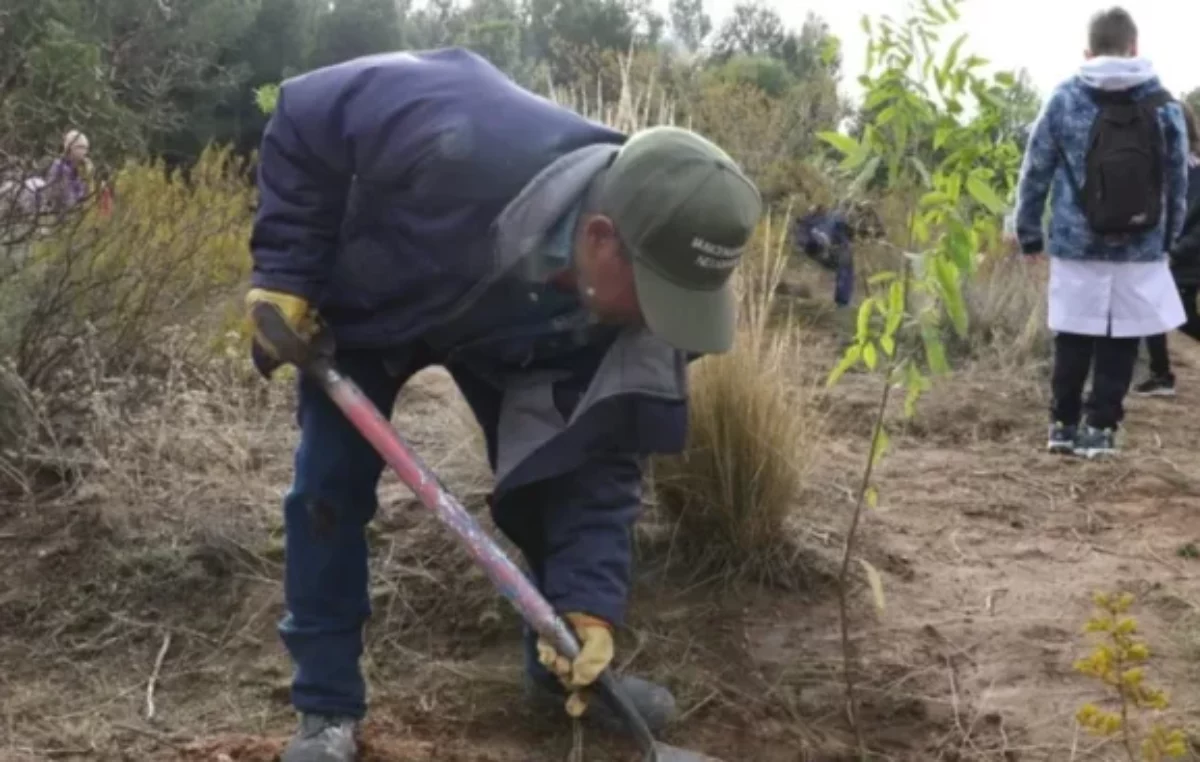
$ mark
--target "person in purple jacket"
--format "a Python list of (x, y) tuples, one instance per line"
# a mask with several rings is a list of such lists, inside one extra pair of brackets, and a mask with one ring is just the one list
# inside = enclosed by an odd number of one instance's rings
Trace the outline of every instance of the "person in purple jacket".
[(62, 154), (53, 161), (46, 175), (46, 192), (49, 204), (54, 210), (65, 211), (78, 205), (87, 195), (87, 187), (84, 177), (88, 167), (90, 144), (86, 135), (77, 130), (71, 130), (64, 135)]
[[(583, 652), (572, 664), (527, 630), (524, 636), (525, 688), (538, 706), (616, 725), (616, 714), (601, 701), (587, 702), (587, 687), (614, 659), (613, 629), (623, 623), (629, 594), (632, 526), (640, 512), (643, 459), (652, 453), (681, 451), (687, 424), (686, 369), (691, 358), (730, 349), (737, 317), (731, 277), (762, 212), (760, 192), (723, 150), (691, 131), (661, 126), (627, 136), (520, 88), (484, 59), (460, 48), (368, 56), (313, 71), (284, 82), (262, 141), (258, 174), (260, 201), (250, 243), (254, 267), (247, 303), (252, 315), (268, 310), (285, 319), (301, 342), (320, 335), (336, 344), (335, 363), (388, 416), (406, 380), (434, 363), (449, 370), (484, 431), (494, 480), (490, 504), (493, 521), (522, 551), (531, 579), (577, 632)], [(286, 614), (279, 629), (295, 666), (291, 700), (302, 718), (282, 762), (350, 762), (367, 702), (360, 666), (363, 625), (370, 612), (365, 526), (375, 515), (382, 460), (317, 387), (302, 377), (297, 407), (301, 432), (292, 487), (284, 501)], [(675, 715), (675, 700), (666, 688), (630, 675), (619, 678), (650, 726), (658, 730)], [(257, 332), (252, 352), (259, 371), (267, 377), (281, 364), (303, 364)]]

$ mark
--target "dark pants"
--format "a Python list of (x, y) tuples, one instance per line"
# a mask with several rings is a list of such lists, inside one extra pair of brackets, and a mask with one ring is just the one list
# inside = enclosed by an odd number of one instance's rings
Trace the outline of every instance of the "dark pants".
[[(1149, 357), (1150, 370), (1152, 377), (1174, 381), (1167, 346), (1167, 338), (1165, 333), (1145, 338)], [(1179, 328), (1180, 332), (1195, 340), (1200, 341), (1200, 317), (1197, 313), (1197, 286), (1180, 286), (1179, 291), (1182, 300), (1186, 318), (1186, 323)]]
[[(1098, 337), (1058, 332), (1055, 339), (1051, 413), (1053, 420), (1070, 426), (1081, 423), (1085, 410), (1088, 424), (1099, 429), (1117, 429), (1124, 417), (1123, 403), (1132, 381), (1139, 343), (1139, 338)], [(1090, 372), (1092, 376), (1092, 392), (1085, 405), (1082, 396)]]
[[(302, 379), (299, 390), (298, 417), (302, 435), (295, 457), (294, 483), (284, 502), (286, 546), (284, 595), (287, 611), (278, 628), (295, 666), (292, 690), (293, 705), (301, 712), (362, 718), (366, 710), (365, 688), (359, 662), (363, 650), (362, 629), (371, 612), (365, 528), (377, 510), (376, 488), (384, 465), (380, 457), (319, 388)], [(495, 523), (522, 551), (533, 579), (546, 594), (542, 555), (550, 544), (561, 546), (578, 528), (566, 524), (586, 525), (593, 534), (613, 523), (604, 516), (587, 514), (588, 506), (572, 511), (563, 510), (564, 492), (579, 479), (569, 474), (511, 490), (491, 506)], [(420, 348), (389, 357), (389, 366), (377, 352), (341, 352), (336, 360), (340, 371), (355, 382), (385, 416), (390, 417), (398, 393), (410, 377), (433, 362), (432, 353)], [(487, 437), (489, 459), (494, 467), (500, 393), (471, 373), (451, 365), (449, 369)], [(532, 634), (526, 633), (527, 670), (535, 678), (552, 685), (553, 679), (535, 660)], [(602, 485), (586, 484), (581, 487), (599, 495), (593, 513), (616, 512), (606, 505)], [(619, 532), (632, 518), (613, 524)]]
[(855, 275), (853, 259), (847, 254), (842, 259), (836, 271), (835, 282), (834, 301), (837, 306), (842, 307), (849, 305), (853, 297), (855, 282)]

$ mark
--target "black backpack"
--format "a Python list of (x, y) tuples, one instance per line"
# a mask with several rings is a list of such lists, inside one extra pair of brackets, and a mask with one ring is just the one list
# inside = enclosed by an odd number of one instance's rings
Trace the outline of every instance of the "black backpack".
[(1080, 206), (1093, 230), (1100, 234), (1135, 234), (1153, 229), (1160, 223), (1163, 210), (1164, 170), (1164, 140), (1157, 114), (1159, 108), (1175, 99), (1164, 90), (1140, 100), (1134, 100), (1128, 91), (1116, 92), (1090, 91), (1090, 96), (1100, 110), (1091, 127), (1085, 158), (1086, 178), (1082, 186), (1077, 182), (1064, 153), (1063, 160)]

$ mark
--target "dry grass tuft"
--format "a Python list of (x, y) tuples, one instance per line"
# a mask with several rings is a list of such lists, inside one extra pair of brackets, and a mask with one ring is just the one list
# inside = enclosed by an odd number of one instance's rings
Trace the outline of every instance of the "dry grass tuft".
[(965, 285), (964, 292), (969, 316), (970, 328), (966, 347), (961, 340), (956, 348), (959, 353), (1015, 370), (1045, 363), (1051, 355), (1050, 334), (1046, 327), (1047, 296), (1046, 291), (1047, 273), (1045, 267), (1030, 263), (1018, 256), (992, 255), (985, 259), (975, 276)]
[(800, 336), (793, 320), (772, 320), (776, 289), (786, 264), (785, 230), (773, 231), (771, 215), (766, 216), (737, 281), (742, 299), (736, 344), (729, 353), (697, 360), (691, 372), (690, 432), (686, 450), (679, 456), (658, 458), (653, 465), (658, 503), (675, 526), (674, 545), (692, 562), (706, 570), (749, 571), (757, 575), (775, 575), (792, 551), (788, 530), (813, 452), (822, 437), (822, 420), (808, 400), (816, 386), (803, 370)]

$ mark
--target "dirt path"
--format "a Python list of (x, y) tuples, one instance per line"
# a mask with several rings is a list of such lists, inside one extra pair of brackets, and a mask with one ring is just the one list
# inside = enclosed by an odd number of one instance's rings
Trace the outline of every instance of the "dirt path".
[(876, 627), (876, 637), (892, 642), (891, 655), (912, 661), (903, 683), (953, 721), (955, 754), (978, 755), (990, 751), (1021, 751), (1020, 759), (1124, 758), (1117, 750), (1075, 734), (1074, 712), (1084, 703), (1104, 696), (1097, 684), (1072, 671), (1072, 662), (1085, 654), (1088, 641), (1081, 633), (1095, 592), (1125, 590), (1139, 597), (1134, 613), (1152, 650), (1151, 680), (1168, 690), (1173, 700), (1166, 718), (1194, 726), (1200, 711), (1200, 564), (1195, 557), (1200, 538), (1200, 464), (1193, 445), (1200, 391), (1195, 350), (1185, 345), (1175, 350), (1191, 366), (1180, 370), (1180, 396), (1173, 400), (1130, 400), (1126, 451), (1113, 463), (1089, 463), (1042, 454), (1046, 391), (1034, 382), (1005, 390), (979, 373), (961, 376), (928, 400), (913, 437), (898, 443), (884, 470), (882, 508), (869, 529), (878, 561), (894, 571), (887, 580), (891, 603)]
[[(1200, 469), (1193, 442), (1200, 417), (1200, 355), (1189, 347), (1172, 347), (1185, 360), (1177, 400), (1131, 402), (1128, 451), (1112, 463), (1086, 463), (1043, 455), (1045, 391), (1039, 379), (1000, 379), (982, 369), (969, 370), (935, 389), (906, 433), (897, 434), (880, 479), (881, 501), (864, 526), (863, 554), (884, 576), (886, 609), (876, 614), (865, 587), (856, 598), (854, 644), (865, 665), (860, 681), (864, 723), (883, 760), (1119, 760), (1116, 748), (1076, 734), (1072, 715), (1098, 688), (1070, 667), (1087, 649), (1081, 630), (1094, 591), (1121, 588), (1139, 596), (1135, 611), (1154, 653), (1149, 676), (1172, 693), (1170, 717), (1195, 725), (1200, 707)], [(252, 478), (269, 484), (231, 504), (228, 493), (193, 491), (192, 509), (214, 519), (181, 527), (148, 505), (118, 527), (91, 503), (36, 511), (10, 506), (0, 514), (0, 760), (162, 760), (264, 762), (275, 759), (292, 723), (287, 704), (288, 668), (272, 628), (279, 613), (279, 562), (267, 539), (278, 528), (273, 501), (286, 483), (289, 437), (253, 457), (275, 465)], [(644, 547), (635, 609), (621, 651), (630, 668), (671, 683), (686, 714), (668, 740), (734, 761), (852, 760), (843, 710), (836, 604), (829, 578), (843, 542), (875, 382), (850, 377), (829, 402), (831, 436), (797, 516), (803, 574), (790, 587), (716, 586)], [(568, 725), (531, 714), (521, 702), (514, 618), (403, 490), (389, 482), (375, 534), (375, 604), (366, 663), (374, 700), (366, 742), (370, 762), (564, 760), (576, 741)], [(477, 505), (483, 474), (470, 434), (447, 436), (449, 385), (434, 373), (406, 398), (401, 415), (416, 444), (470, 501)], [(590, 731), (582, 737), (586, 760), (636, 759), (629, 748)], [(167, 634), (173, 643), (156, 685), (157, 716), (145, 720), (146, 680)]]

